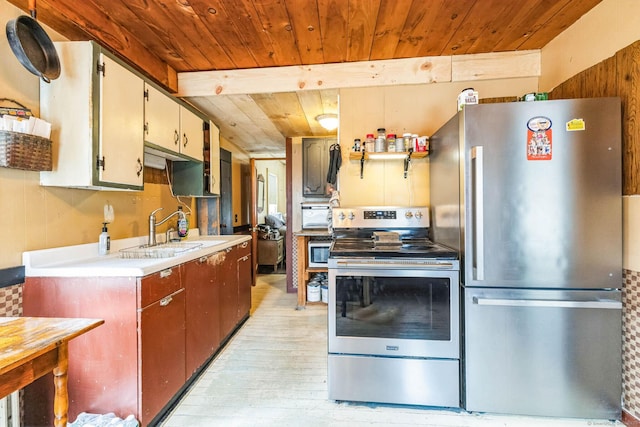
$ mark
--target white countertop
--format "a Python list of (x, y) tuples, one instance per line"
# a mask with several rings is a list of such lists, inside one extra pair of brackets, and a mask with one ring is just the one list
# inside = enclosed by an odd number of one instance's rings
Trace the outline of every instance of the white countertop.
[(199, 247), (167, 258), (154, 258), (126, 259), (121, 257), (120, 250), (139, 246), (147, 243), (147, 236), (116, 240), (112, 240), (110, 254), (102, 256), (98, 255), (98, 244), (96, 243), (23, 252), (23, 263), (25, 267), (25, 276), (30, 277), (142, 277), (198, 258), (227, 248), (251, 239), (250, 235), (232, 235), (200, 236), (197, 230), (190, 230), (188, 238), (184, 242), (203, 244)]

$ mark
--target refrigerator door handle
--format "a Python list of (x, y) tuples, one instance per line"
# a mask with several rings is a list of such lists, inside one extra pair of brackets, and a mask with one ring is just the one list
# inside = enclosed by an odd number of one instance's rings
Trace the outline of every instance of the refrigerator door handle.
[(473, 160), (475, 168), (473, 169), (473, 189), (474, 193), (473, 204), (473, 215), (474, 245), (473, 256), (475, 281), (484, 281), (484, 223), (483, 214), (484, 210), (483, 179), (483, 146), (474, 146), (471, 150), (471, 156)]
[(522, 307), (540, 307), (563, 308), (583, 308), (606, 309), (622, 309), (622, 302), (613, 300), (586, 301), (564, 300), (547, 300), (525, 299), (510, 299), (488, 298), (473, 297), (473, 303), (478, 305), (493, 306)]

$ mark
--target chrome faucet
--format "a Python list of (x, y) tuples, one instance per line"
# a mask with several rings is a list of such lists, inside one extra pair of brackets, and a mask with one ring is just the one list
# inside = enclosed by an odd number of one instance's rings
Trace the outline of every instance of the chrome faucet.
[(160, 221), (156, 223), (155, 213), (163, 209), (162, 207), (151, 212), (149, 216), (149, 227), (148, 246), (153, 246), (157, 245), (156, 234), (156, 226), (161, 225), (169, 219), (176, 215), (187, 215), (181, 210), (177, 210), (172, 213)]

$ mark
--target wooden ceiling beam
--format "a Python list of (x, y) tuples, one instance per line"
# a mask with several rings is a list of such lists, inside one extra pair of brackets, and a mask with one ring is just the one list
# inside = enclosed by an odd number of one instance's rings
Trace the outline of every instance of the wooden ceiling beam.
[(178, 74), (178, 96), (183, 97), (272, 93), (362, 87), (367, 87), (445, 82), (486, 80), (500, 78), (538, 77), (540, 73), (540, 52), (536, 50), (503, 53), (413, 58), (403, 59), (354, 62), (348, 63), (217, 71), (187, 72)]

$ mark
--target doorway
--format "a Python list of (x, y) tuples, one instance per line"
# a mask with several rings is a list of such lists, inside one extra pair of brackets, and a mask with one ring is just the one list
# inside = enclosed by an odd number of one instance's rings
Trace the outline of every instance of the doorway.
[(258, 273), (265, 274), (277, 273), (283, 274), (288, 270), (286, 249), (291, 229), (287, 225), (287, 165), (286, 158), (253, 158), (252, 162), (254, 166), (255, 180), (255, 203), (253, 207), (255, 220), (254, 225), (258, 232), (256, 236), (257, 250), (256, 260)]

